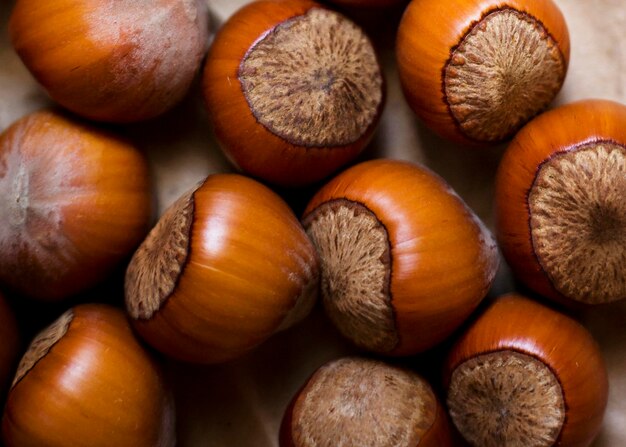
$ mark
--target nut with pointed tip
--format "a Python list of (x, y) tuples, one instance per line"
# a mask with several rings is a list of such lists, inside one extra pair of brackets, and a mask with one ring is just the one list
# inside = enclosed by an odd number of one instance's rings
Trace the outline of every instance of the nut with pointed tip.
[(105, 278), (139, 243), (148, 230), (152, 197), (147, 162), (138, 149), (119, 137), (58, 113), (42, 110), (16, 122), (0, 136), (0, 245), (0, 282), (21, 293), (38, 299), (59, 300), (82, 291)]
[(104, 305), (80, 305), (68, 311), (35, 338), (20, 363), (8, 398), (2, 422), (3, 441), (7, 447), (63, 446), (92, 447), (118, 446), (123, 447), (172, 447), (176, 444), (174, 402), (159, 366), (135, 337), (123, 311)]
[(489, 231), (442, 179), (426, 169), (409, 163), (386, 160), (377, 160), (359, 164), (345, 171), (322, 188), (308, 204), (302, 221), (320, 256), (322, 298), (327, 314), (343, 335), (362, 348), (389, 355), (409, 355), (428, 349), (446, 338), (469, 316), (489, 290), (499, 263), (496, 245)]
[(496, 179), (496, 202), (497, 236), (505, 256), (515, 275), (533, 290), (562, 303), (571, 305), (608, 303), (626, 299), (626, 106), (614, 102), (601, 100), (587, 100), (561, 107), (545, 113), (528, 124), (515, 138), (503, 156)]
[(204, 69), (203, 88), (211, 122), (222, 148), (232, 161), (245, 172), (273, 183), (290, 186), (307, 184), (325, 177), (355, 157), (369, 141), (380, 116), (384, 102), (383, 75), (371, 42), (359, 27), (342, 15), (309, 0), (261, 0), (246, 5), (226, 22), (215, 37)]
[(413, 0), (406, 11), (399, 27), (396, 50), (401, 83), (409, 104), (426, 125), (445, 138), (468, 145), (486, 145), (498, 143), (509, 138), (530, 119), (547, 107), (561, 88), (567, 71), (570, 47), (568, 30), (561, 12), (552, 0), (456, 0), (443, 2), (439, 0)]
[(237, 174), (217, 174), (209, 177), (195, 189), (182, 196), (165, 213), (132, 258), (126, 274), (126, 304), (134, 326), (142, 337), (155, 348), (174, 358), (195, 363), (218, 363), (239, 357), (264, 341), (277, 331), (293, 325), (307, 315), (315, 302), (318, 285), (318, 268), (315, 250), (295, 216), (281, 198), (260, 183)]
[(147, 4), (135, 0), (95, 1), (59, 0), (52, 2), (43, 2), (36, 0), (17, 0), (10, 19), (9, 28), (12, 44), (26, 66), (54, 100), (73, 112), (91, 119), (112, 122), (127, 122), (148, 119), (165, 112), (181, 100), (189, 88), (199, 68), (206, 49), (208, 35), (207, 12), (204, 0), (154, 0)]
[(285, 412), (280, 433), (280, 447), (351, 446), (401, 447), (450, 447), (454, 445), (447, 416), (429, 384), (414, 372), (378, 361), (354, 357), (331, 361), (317, 370), (295, 396)]
[(447, 402), (453, 422), (460, 432), (471, 445), (479, 447), (526, 446), (549, 447), (555, 445), (582, 447), (590, 445), (600, 429), (608, 397), (608, 382), (606, 368), (597, 345), (587, 330), (573, 319), (519, 295), (510, 295), (497, 299), (470, 327), (453, 348), (446, 363), (444, 382), (447, 393)]

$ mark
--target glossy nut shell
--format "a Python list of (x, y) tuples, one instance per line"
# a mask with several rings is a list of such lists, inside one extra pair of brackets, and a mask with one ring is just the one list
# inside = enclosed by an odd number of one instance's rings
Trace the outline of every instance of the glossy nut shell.
[(527, 125), (515, 138), (503, 156), (496, 178), (496, 215), (497, 237), (507, 261), (518, 278), (536, 292), (569, 305), (577, 303), (597, 304), (626, 299), (626, 201), (626, 106), (614, 102), (601, 100), (586, 100), (557, 108), (538, 117)]
[(304, 214), (303, 222), (319, 253), (322, 267), (322, 297), (327, 312), (343, 334), (361, 347), (390, 355), (407, 355), (428, 349), (449, 336), (476, 307), (489, 290), (499, 263), (495, 242), (483, 224), (441, 178), (424, 168), (410, 163), (387, 160), (376, 160), (359, 164), (345, 171), (322, 188), (309, 203)]
[(223, 362), (240, 356), (264, 341), (277, 331), (287, 327), (305, 317), (311, 309), (317, 295), (318, 269), (315, 251), (296, 218), (283, 200), (266, 187), (251, 179), (235, 174), (217, 174), (210, 177), (171, 206), (133, 257), (126, 275), (126, 302), (135, 328), (148, 343), (169, 356), (190, 362), (209, 363)]
[(338, 5), (348, 7), (377, 8), (389, 7), (399, 5), (406, 2), (406, 0), (331, 0), (332, 3)]
[(12, 44), (26, 66), (54, 100), (74, 112), (91, 119), (114, 122), (125, 122), (143, 120), (161, 114), (179, 101), (188, 90), (204, 55), (208, 35), (206, 6), (199, 0), (155, 0), (148, 5), (129, 0), (112, 2), (104, 1), (63, 0), (52, 2), (42, 2), (35, 0), (18, 0), (15, 5), (10, 19), (9, 28)]
[(250, 175), (284, 186), (305, 185), (324, 178), (354, 158), (370, 140), (381, 113), (384, 102), (382, 70), (367, 36), (353, 23), (341, 15), (309, 0), (263, 0), (248, 4), (229, 18), (215, 37), (204, 68), (203, 90), (212, 125), (221, 147), (232, 162)]
[(94, 285), (111, 273), (112, 269), (138, 245), (148, 228), (152, 200), (147, 162), (141, 153), (134, 146), (114, 135), (54, 112), (41, 111), (21, 119), (0, 135), (0, 208), (4, 209), (0, 217), (0, 282), (26, 295), (40, 299), (55, 300), (67, 297)]
[[(559, 446), (588, 446), (599, 432), (608, 398), (608, 382), (606, 368), (599, 349), (589, 332), (573, 319), (519, 295), (508, 295), (497, 300), (470, 326), (453, 348), (446, 363), (444, 381), (448, 391), (454, 371), (464, 363), (481, 356), (502, 353), (521, 354), (546, 366), (557, 380), (562, 394), (564, 415), (560, 428), (554, 435), (556, 439), (552, 445)], [(540, 384), (536, 384), (534, 388), (530, 386), (518, 390), (520, 395), (539, 394)], [(504, 445), (511, 440), (500, 438), (491, 438), (479, 445)], [(499, 411), (496, 408), (474, 409), (476, 414)], [(554, 408), (540, 407), (535, 412), (555, 412)], [(473, 395), (458, 396), (461, 401), (468, 402)], [(492, 388), (485, 386), (481, 394), (488, 394)], [(493, 389), (499, 389), (496, 382)], [(506, 428), (506, 420), (501, 425)], [(450, 404), (450, 392), (447, 400)]]
[(103, 305), (81, 305), (70, 310), (37, 337), (22, 360), (7, 402), (2, 423), (3, 439), (7, 447), (75, 446), (94, 447), (106, 446), (151, 447), (173, 447), (175, 443), (175, 416), (172, 396), (167, 388), (159, 366), (136, 339), (123, 311)]
[(561, 12), (552, 0), (456, 0), (443, 2), (438, 0), (413, 0), (406, 9), (398, 31), (396, 51), (401, 83), (409, 105), (427, 126), (443, 137), (466, 145), (481, 146), (492, 144), (508, 139), (527, 121), (547, 107), (561, 87), (567, 70), (570, 47), (568, 30)]

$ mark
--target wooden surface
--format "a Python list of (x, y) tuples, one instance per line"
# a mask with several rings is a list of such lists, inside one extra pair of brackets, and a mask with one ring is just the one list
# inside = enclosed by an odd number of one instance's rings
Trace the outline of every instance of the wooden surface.
[[(222, 366), (202, 367), (167, 362), (167, 370), (175, 388), (178, 408), (179, 446), (184, 447), (214, 446), (261, 447), (276, 447), (278, 429), (284, 408), (293, 394), (310, 374), (325, 361), (354, 351), (334, 330), (318, 308), (312, 316), (296, 328), (280, 334), (240, 360)], [(472, 150), (444, 142), (422, 126), (409, 110), (399, 89), (393, 53), (394, 34), (401, 14), (401, 7), (381, 13), (352, 15), (372, 36), (386, 66), (388, 101), (381, 123), (373, 142), (361, 158), (387, 157), (422, 162), (444, 177), (488, 224), (492, 225), (493, 176), (503, 148)], [(562, 9), (570, 29), (572, 48), (571, 64), (564, 88), (556, 103), (591, 97), (613, 99), (626, 103), (626, 3), (622, 0), (555, 0)], [(232, 170), (211, 137), (197, 84), (182, 104), (156, 121), (118, 128), (148, 153), (152, 166), (158, 201), (158, 213), (184, 191), (209, 173)], [(626, 303), (595, 309), (579, 314), (578, 318), (590, 329), (600, 344), (610, 371), (610, 399), (603, 430), (593, 447), (626, 446)], [(37, 85), (10, 47), (7, 35), (7, 23), (12, 1), (0, 3), (0, 131), (25, 114), (50, 104), (45, 94)], [(439, 363), (445, 346), (433, 352), (404, 361), (433, 380), (439, 379)], [(213, 29), (240, 5), (247, 2), (241, 0), (210, 0)], [(503, 265), (491, 295), (514, 290), (514, 283)], [(44, 308), (27, 328), (32, 332), (40, 322), (49, 321), (60, 308)], [(284, 192), (299, 210), (310, 195), (310, 189), (297, 192)], [(121, 293), (118, 278), (101, 287), (108, 292)], [(121, 303), (121, 295), (111, 299)]]

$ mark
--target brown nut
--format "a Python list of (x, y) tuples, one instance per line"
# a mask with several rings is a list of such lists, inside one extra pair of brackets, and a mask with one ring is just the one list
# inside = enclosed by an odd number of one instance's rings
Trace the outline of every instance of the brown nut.
[(502, 158), (496, 180), (496, 226), (498, 240), (505, 256), (515, 275), (533, 290), (565, 304), (601, 304), (626, 299), (626, 106), (606, 100), (587, 100), (564, 106), (545, 113), (529, 123), (515, 138)]
[(567, 27), (561, 12), (552, 0), (413, 0), (406, 10), (398, 30), (397, 45), (398, 68), (403, 89), (410, 106), (426, 125), (445, 138), (466, 144), (485, 145), (497, 143), (509, 138), (526, 122), (548, 106), (561, 88), (567, 71), (570, 47)]
[(343, 335), (362, 348), (389, 355), (409, 355), (428, 349), (446, 338), (467, 318), (487, 293), (495, 276), (499, 261), (496, 245), (490, 233), (473, 213), (442, 179), (426, 169), (409, 163), (387, 160), (376, 160), (359, 164), (343, 172), (326, 185), (313, 197), (305, 212), (303, 223), (319, 253), (322, 272), (321, 287), (323, 302), (328, 315)]
[(147, 162), (141, 153), (127, 142), (111, 134), (57, 113), (44, 111), (22, 118), (0, 135), (0, 260), (0, 282), (21, 293), (38, 299), (56, 300), (68, 297), (96, 284), (107, 276), (137, 246), (148, 229), (152, 199)]
[(285, 413), (280, 434), (280, 447), (351, 446), (402, 447), (452, 447), (453, 443), (447, 416), (429, 384), (416, 373), (378, 361), (360, 358), (343, 358), (328, 363), (317, 370), (293, 399)]
[(264, 341), (277, 331), (292, 325), (306, 316), (314, 305), (318, 286), (318, 267), (315, 251), (295, 216), (282, 199), (260, 183), (237, 174), (219, 174), (208, 177), (202, 184), (179, 199), (166, 212), (133, 257), (126, 274), (126, 302), (134, 327), (148, 343), (169, 356), (190, 362), (211, 363), (223, 362), (240, 356)]
[(325, 177), (355, 157), (369, 141), (380, 116), (384, 102), (383, 75), (371, 42), (361, 29), (347, 18), (315, 2), (307, 0), (263, 0), (250, 3), (233, 15), (217, 33), (205, 65), (203, 82), (204, 94), (215, 134), (227, 156), (245, 172), (273, 183), (290, 186), (307, 184)]
[(447, 401), (452, 419), (462, 435), (475, 447), (525, 446), (549, 447), (554, 446), (582, 447), (590, 445), (600, 429), (608, 397), (607, 371), (598, 346), (585, 328), (571, 318), (518, 295), (510, 295), (498, 299), (472, 325), (452, 349), (446, 365), (444, 379), (447, 390)]
[(2, 422), (3, 441), (7, 447), (64, 447), (69, 445), (77, 447), (173, 447), (176, 442), (174, 404), (159, 366), (136, 339), (123, 312), (105, 305), (80, 305), (68, 311), (35, 338), (21, 361), (10, 392)]
[(208, 37), (206, 5), (202, 0), (154, 0), (148, 3), (131, 0), (102, 1), (58, 0), (51, 2), (32, 0), (17, 0), (10, 19), (9, 30), (13, 46), (29, 70), (55, 101), (74, 112), (91, 119), (114, 122), (127, 122), (148, 119), (165, 112), (179, 101), (187, 91), (201, 63)]

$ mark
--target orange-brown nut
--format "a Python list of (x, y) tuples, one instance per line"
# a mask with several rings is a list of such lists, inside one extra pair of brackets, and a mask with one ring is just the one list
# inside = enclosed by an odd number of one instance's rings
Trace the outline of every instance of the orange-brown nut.
[(149, 3), (127, 0), (106, 1), (58, 0), (51, 2), (35, 0), (17, 0), (10, 19), (9, 28), (12, 44), (26, 66), (54, 100), (74, 112), (91, 119), (114, 122), (127, 122), (148, 119), (165, 112), (180, 100), (188, 90), (204, 55), (208, 36), (206, 4), (201, 0), (154, 0)]
[(552, 0), (413, 0), (409, 5), (400, 24), (397, 40), (397, 57), (401, 83), (409, 104), (426, 125), (445, 138), (469, 145), (485, 145), (497, 143), (509, 138), (530, 119), (548, 106), (563, 85), (568, 65), (570, 48), (568, 30), (561, 12)]
[(166, 212), (133, 257), (126, 274), (126, 302), (134, 327), (152, 346), (170, 356), (190, 362), (211, 363), (223, 362), (240, 356), (264, 341), (277, 331), (290, 326), (306, 316), (314, 305), (318, 286), (318, 266), (314, 248), (287, 204), (268, 188), (253, 180), (236, 174), (219, 174), (208, 177), (202, 184), (179, 199)]
[(409, 355), (428, 349), (446, 338), (469, 316), (489, 290), (499, 263), (496, 245), (489, 231), (442, 179), (426, 169), (409, 163), (386, 160), (377, 160), (359, 164), (345, 171), (322, 188), (308, 204), (303, 220), (306, 229), (319, 253), (322, 273), (321, 280), (322, 299), (327, 313), (343, 335), (359, 346), (379, 353), (393, 355)]
[(141, 153), (127, 142), (113, 135), (54, 112), (44, 111), (22, 118), (0, 135), (0, 262), (0, 282), (19, 292), (36, 298), (54, 300), (64, 298), (94, 285), (105, 277), (138, 245), (148, 228), (151, 211), (151, 194), (147, 162)]
[(511, 295), (499, 298), (477, 319), (452, 349), (446, 364), (444, 381), (447, 392), (447, 403), (453, 421), (460, 432), (473, 447), (500, 447), (506, 445), (516, 445), (585, 447), (590, 445), (600, 429), (608, 397), (607, 371), (598, 346), (585, 328), (571, 318), (518, 295)]
[(3, 441), (7, 447), (64, 447), (69, 445), (79, 447), (173, 447), (176, 441), (174, 403), (159, 366), (135, 337), (123, 311), (104, 305), (80, 305), (68, 311), (35, 338), (21, 361), (10, 392), (2, 422)]
[(500, 164), (496, 180), (496, 202), (497, 236), (505, 256), (515, 275), (536, 292), (564, 303), (601, 304), (626, 299), (626, 106), (614, 102), (601, 100), (587, 100), (561, 107), (545, 113), (529, 123), (515, 138), (507, 150)]
[(383, 75), (371, 42), (360, 28), (344, 16), (310, 0), (261, 0), (246, 5), (229, 19), (216, 35), (204, 69), (203, 86), (205, 99), (216, 136), (227, 156), (245, 172), (273, 183), (284, 185), (303, 185), (323, 178), (354, 158), (370, 140), (381, 113), (384, 101)]
[(450, 447), (454, 445), (447, 416), (429, 384), (414, 372), (378, 361), (353, 357), (331, 361), (317, 370), (293, 399), (285, 413), (280, 431), (280, 447), (351, 446), (402, 447)]

